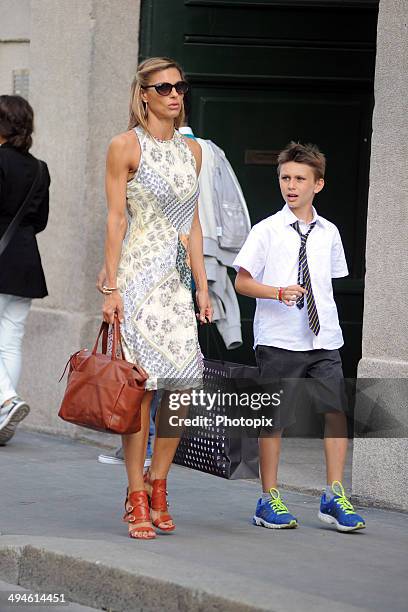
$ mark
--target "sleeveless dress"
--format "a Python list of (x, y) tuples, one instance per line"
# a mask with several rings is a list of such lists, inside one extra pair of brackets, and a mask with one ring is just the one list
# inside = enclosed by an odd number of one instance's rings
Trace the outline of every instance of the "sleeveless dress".
[(191, 291), (191, 273), (188, 254), (188, 237), (199, 192), (195, 158), (180, 132), (175, 131), (171, 140), (164, 141), (156, 140), (139, 126), (134, 128), (140, 144), (141, 156), (138, 170), (127, 186), (128, 229), (123, 243), (117, 278), (119, 290), (124, 302), (124, 322), (121, 326), (122, 342), (126, 360), (141, 365), (149, 375), (146, 385), (147, 390), (159, 389), (180, 390), (200, 386), (202, 382), (203, 362), (198, 340), (197, 327)]

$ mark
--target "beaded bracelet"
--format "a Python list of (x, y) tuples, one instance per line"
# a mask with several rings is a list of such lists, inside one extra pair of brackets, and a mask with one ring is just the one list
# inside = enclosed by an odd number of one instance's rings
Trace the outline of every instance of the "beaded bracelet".
[(282, 302), (282, 298), (283, 288), (281, 287), (279, 287), (278, 298), (280, 302)]

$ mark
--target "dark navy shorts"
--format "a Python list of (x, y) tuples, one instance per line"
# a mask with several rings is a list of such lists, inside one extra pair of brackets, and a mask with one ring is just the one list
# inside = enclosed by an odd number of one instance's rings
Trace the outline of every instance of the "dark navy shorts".
[(260, 374), (261, 381), (274, 381), (275, 388), (278, 384), (281, 391), (281, 403), (274, 417), (275, 428), (285, 428), (296, 422), (296, 415), (305, 406), (313, 408), (314, 412), (323, 414), (329, 412), (348, 412), (348, 402), (340, 355), (338, 350), (317, 349), (306, 351), (293, 351), (265, 345), (257, 345), (255, 352), (256, 359)]

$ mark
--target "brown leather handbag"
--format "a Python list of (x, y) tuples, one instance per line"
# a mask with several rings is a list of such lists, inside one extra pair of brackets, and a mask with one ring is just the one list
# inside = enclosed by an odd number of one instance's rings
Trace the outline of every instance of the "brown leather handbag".
[[(120, 337), (120, 325), (116, 315), (112, 330), (112, 353), (107, 355), (109, 325), (103, 321), (95, 345), (91, 353), (86, 349), (81, 350), (71, 356), (65, 368), (69, 365), (67, 386), (58, 416), (64, 420), (79, 426), (110, 433), (124, 434), (137, 433), (141, 427), (141, 404), (145, 389), (145, 383), (148, 377), (145, 371), (139, 366), (125, 360)], [(102, 334), (102, 353), (97, 353), (97, 347)], [(122, 358), (117, 357), (118, 348)]]

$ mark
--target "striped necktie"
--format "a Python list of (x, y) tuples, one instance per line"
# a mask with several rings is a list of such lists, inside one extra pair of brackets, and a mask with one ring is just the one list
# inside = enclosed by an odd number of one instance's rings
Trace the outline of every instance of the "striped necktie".
[[(299, 253), (299, 263), (297, 284), (302, 286), (307, 290), (306, 297), (309, 326), (313, 333), (317, 336), (320, 330), (320, 326), (318, 314), (312, 288), (306, 253), (306, 244), (308, 236), (314, 227), (316, 222), (311, 223), (308, 231), (305, 235), (301, 232), (298, 221), (297, 221), (290, 225), (296, 230), (300, 237), (301, 243)], [(297, 300), (296, 305), (301, 310), (304, 306), (304, 294), (302, 297)]]

